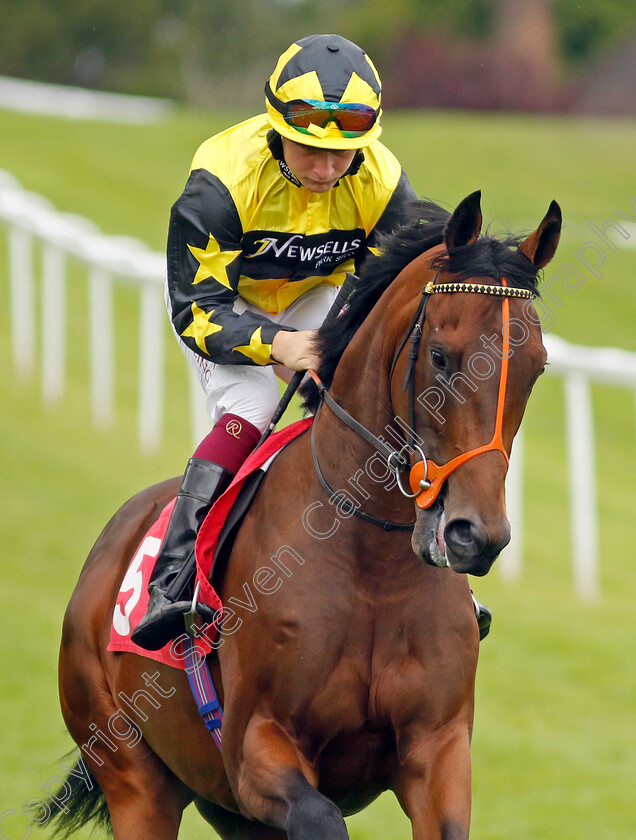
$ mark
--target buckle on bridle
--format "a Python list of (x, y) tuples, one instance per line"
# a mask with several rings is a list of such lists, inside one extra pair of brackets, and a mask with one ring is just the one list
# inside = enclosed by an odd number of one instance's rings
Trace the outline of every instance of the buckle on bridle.
[[(431, 484), (427, 477), (428, 473), (428, 461), (422, 449), (417, 445), (405, 444), (399, 451), (391, 453), (387, 459), (387, 466), (395, 475), (397, 486), (404, 497), (414, 499), (426, 490), (430, 488)], [(419, 489), (414, 493), (409, 492), (403, 487), (400, 476), (400, 472), (410, 468), (410, 464), (403, 453), (415, 450), (421, 457), (424, 467), (423, 477), (419, 482)]]

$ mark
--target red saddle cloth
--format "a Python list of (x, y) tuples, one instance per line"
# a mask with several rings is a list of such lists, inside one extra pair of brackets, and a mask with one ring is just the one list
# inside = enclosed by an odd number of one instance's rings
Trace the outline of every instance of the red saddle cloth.
[[(164, 509), (142, 540), (122, 581), (114, 609), (108, 650), (115, 652), (131, 652), (180, 669), (186, 668), (183, 640), (174, 640), (157, 651), (148, 651), (134, 644), (129, 637), (147, 610), (148, 600), (148, 583), (166, 531), (175, 502), (174, 498)], [(220, 533), (247, 477), (275, 456), (291, 441), (308, 429), (313, 421), (313, 416), (294, 423), (271, 435), (264, 444), (249, 456), (229, 486), (212, 507), (200, 529), (196, 544), (197, 572), (196, 581), (199, 585), (199, 600), (218, 613), (219, 622), (222, 615), (222, 602), (209, 581), (215, 552)], [(208, 626), (204, 635), (197, 636), (196, 645), (202, 656), (212, 651), (216, 633), (215, 628)]]

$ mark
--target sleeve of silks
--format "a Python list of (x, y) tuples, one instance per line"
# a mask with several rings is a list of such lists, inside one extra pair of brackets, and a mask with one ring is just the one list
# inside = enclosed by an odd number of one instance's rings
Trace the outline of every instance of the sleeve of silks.
[(365, 250), (356, 266), (358, 271), (363, 260), (370, 254), (379, 254), (378, 244), (383, 234), (389, 234), (400, 224), (405, 223), (408, 219), (408, 209), (410, 204), (417, 200), (417, 196), (405, 173), (402, 171), (394, 190), (382, 214), (367, 238), (365, 244)]
[(243, 233), (239, 214), (228, 189), (216, 176), (204, 169), (197, 169), (192, 172), (182, 194), (172, 208), (167, 245), (168, 286), (172, 321), (177, 333), (192, 350), (211, 362), (230, 365), (238, 364), (265, 365), (272, 363), (271, 344), (274, 336), (281, 328), (266, 317), (248, 311), (240, 314), (234, 311), (233, 304), (239, 296), (237, 289), (241, 272), (242, 250), (241, 241)]

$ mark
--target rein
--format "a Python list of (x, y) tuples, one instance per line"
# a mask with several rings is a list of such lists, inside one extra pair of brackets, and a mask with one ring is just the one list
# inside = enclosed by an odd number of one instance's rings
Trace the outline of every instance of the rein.
[[(420, 508), (427, 509), (434, 503), (446, 479), (464, 463), (490, 451), (500, 451), (508, 465), (509, 459), (504, 447), (502, 435), (503, 417), (507, 385), (510, 344), (505, 325), (509, 320), (509, 298), (533, 299), (536, 295), (530, 290), (509, 287), (504, 277), (499, 285), (453, 282), (436, 284), (437, 274), (424, 287), (414, 316), (396, 351), (390, 370), (391, 380), (398, 360), (409, 341), (408, 364), (402, 390), (408, 391), (409, 439), (400, 450), (394, 449), (356, 420), (331, 397), (326, 387), (313, 370), (309, 371), (320, 392), (321, 400), (316, 417), (325, 403), (340, 420), (377, 450), (385, 460), (389, 471), (394, 473), (399, 490), (405, 497), (414, 499)], [(470, 293), (494, 295), (502, 298), (502, 358), (494, 433), (490, 442), (461, 454), (442, 465), (438, 465), (427, 457), (415, 440), (415, 366), (417, 362), (428, 300), (431, 295), (440, 293)], [(385, 521), (363, 511), (343, 495), (332, 491), (325, 479), (319, 464), (314, 441), (314, 422), (311, 434), (311, 449), (317, 476), (322, 487), (348, 513), (387, 530), (412, 530), (414, 523), (402, 524)], [(410, 494), (402, 485), (400, 473), (409, 469)], [(416, 452), (422, 457), (411, 467), (405, 453)]]
[[(403, 456), (379, 438), (374, 435), (347, 412), (329, 395), (325, 386), (314, 371), (309, 371), (320, 392), (321, 402), (316, 412), (315, 418), (311, 428), (311, 448), (313, 460), (317, 476), (322, 487), (329, 494), (330, 498), (336, 501), (345, 514), (355, 514), (358, 518), (376, 525), (387, 531), (405, 531), (413, 529), (415, 523), (395, 523), (376, 517), (361, 510), (347, 498), (339, 493), (335, 493), (328, 484), (321, 469), (316, 451), (314, 434), (315, 422), (322, 407), (326, 403), (333, 412), (341, 421), (374, 447), (385, 459), (389, 468), (397, 473), (401, 470), (409, 469), (409, 462)], [(393, 461), (397, 461), (397, 467), (392, 466)]]

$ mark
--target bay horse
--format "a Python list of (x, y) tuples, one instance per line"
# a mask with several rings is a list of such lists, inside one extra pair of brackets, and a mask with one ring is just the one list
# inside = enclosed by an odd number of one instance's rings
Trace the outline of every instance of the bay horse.
[[(205, 730), (183, 672), (131, 654), (107, 652), (113, 608), (123, 576), (141, 538), (179, 488), (176, 478), (142, 491), (120, 509), (101, 534), (82, 571), (65, 615), (60, 661), (60, 700), (68, 731), (79, 746), (101, 732), (100, 752), (79, 752), (67, 779), (66, 805), (55, 814), (60, 830), (71, 831), (93, 819), (110, 822), (116, 840), (175, 840), (183, 810), (191, 801), (224, 840), (346, 840), (344, 816), (360, 811), (386, 789), (393, 790), (411, 822), (414, 840), (465, 840), (469, 834), (471, 794), (470, 748), (479, 635), (467, 574), (484, 575), (510, 538), (503, 491), (508, 457), (531, 390), (545, 363), (539, 319), (530, 299), (537, 295), (538, 272), (555, 255), (562, 218), (556, 201), (532, 235), (501, 240), (481, 234), (480, 193), (472, 193), (451, 213), (430, 202), (417, 202), (414, 219), (380, 242), (380, 254), (368, 261), (344, 314), (319, 332), (321, 393), (312, 383), (305, 390), (306, 406), (314, 411), (329, 391), (311, 429), (288, 445), (271, 465), (237, 534), (219, 591), (224, 603), (246, 602), (246, 585), (285, 546), (298, 562), (279, 588), (264, 597), (208, 660), (224, 709), (222, 755)], [(139, 736), (107, 749), (107, 724), (131, 711), (120, 698), (137, 698)]]

